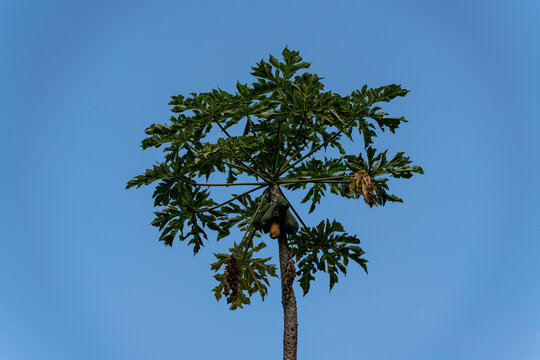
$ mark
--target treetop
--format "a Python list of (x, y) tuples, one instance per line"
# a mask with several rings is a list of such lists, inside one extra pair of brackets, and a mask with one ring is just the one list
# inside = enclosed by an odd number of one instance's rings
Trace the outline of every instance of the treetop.
[[(267, 292), (268, 276), (276, 276), (274, 265), (269, 264), (270, 258), (259, 259), (253, 256), (266, 245), (262, 238), (256, 246), (252, 241), (264, 232), (253, 227), (253, 220), (272, 188), (279, 190), (279, 196), (285, 197), (284, 190), (304, 192), (302, 203), (310, 203), (309, 214), (315, 210), (327, 192), (349, 199), (362, 197), (369, 206), (383, 206), (388, 202), (402, 202), (401, 198), (389, 192), (389, 178), (409, 178), (424, 171), (401, 151), (388, 157), (388, 150), (379, 151), (374, 148), (373, 140), (379, 132), (389, 130), (392, 134), (406, 121), (404, 117), (394, 117), (382, 111), (380, 104), (406, 95), (409, 91), (395, 84), (374, 88), (363, 87), (344, 96), (324, 89), (323, 78), (308, 72), (311, 63), (303, 61), (299, 53), (285, 47), (280, 60), (270, 54), (268, 61), (262, 60), (252, 67), (253, 82), (244, 84), (237, 81), (235, 94), (217, 88), (207, 92), (173, 96), (170, 103), (173, 114), (169, 124), (153, 124), (144, 131), (148, 135), (142, 142), (143, 149), (163, 147), (164, 159), (128, 182), (127, 188), (158, 183), (153, 194), (154, 206), (160, 207), (152, 224), (161, 230), (160, 240), (171, 247), (174, 240), (187, 241), (196, 254), (208, 239), (207, 230), (214, 231), (216, 241), (228, 237), (235, 226), (245, 234), (242, 240), (234, 243), (230, 254), (216, 254), (218, 261), (211, 266), (216, 272), (225, 265), (231, 272), (215, 276), (220, 284), (214, 290), (218, 299), (226, 292), (236, 289), (235, 296), (228, 295), (233, 309), (249, 303), (249, 296), (258, 291), (262, 298)], [(308, 226), (291, 203), (289, 208), (301, 224), (300, 231), (287, 235), (304, 294), (308, 292), (316, 271), (328, 272), (332, 289), (340, 272), (345, 273), (349, 260), (356, 262), (367, 272), (367, 261), (356, 237), (345, 232), (343, 225), (336, 220), (325, 220), (315, 226)], [(228, 201), (218, 203), (212, 199), (210, 190), (225, 187), (248, 187), (246, 192), (232, 194)], [(357, 154), (348, 154), (343, 146), (345, 140), (363, 142), (363, 149)], [(335, 149), (340, 156), (316, 158), (320, 150)], [(216, 173), (226, 176), (226, 183), (211, 183), (210, 176)], [(216, 141), (209, 141), (207, 136), (213, 128), (222, 134)], [(238, 181), (240, 176), (252, 179), (248, 181)], [(263, 192), (255, 197), (255, 191)]]

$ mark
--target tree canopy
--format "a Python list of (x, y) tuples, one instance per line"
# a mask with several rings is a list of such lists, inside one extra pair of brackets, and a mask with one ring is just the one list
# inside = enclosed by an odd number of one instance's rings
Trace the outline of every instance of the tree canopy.
[[(374, 88), (363, 87), (345, 96), (324, 89), (323, 78), (308, 72), (311, 63), (303, 61), (298, 52), (284, 48), (281, 61), (271, 55), (251, 68), (255, 82), (248, 84), (237, 82), (235, 94), (217, 88), (209, 92), (172, 96), (172, 116), (169, 124), (153, 124), (144, 131), (148, 135), (142, 142), (143, 149), (163, 147), (164, 160), (127, 182), (127, 188), (158, 183), (153, 194), (154, 205), (159, 208), (152, 223), (161, 233), (159, 240), (170, 247), (175, 240), (186, 241), (196, 254), (209, 238), (218, 240), (229, 237), (234, 227), (245, 233), (243, 239), (232, 243), (229, 254), (215, 254), (217, 261), (211, 265), (218, 283), (214, 291), (217, 299), (226, 294), (232, 310), (250, 303), (250, 296), (258, 292), (263, 299), (268, 290), (269, 277), (276, 276), (276, 266), (271, 263), (271, 258), (258, 258), (257, 253), (266, 246), (262, 231), (253, 227), (253, 219), (273, 186), (278, 186), (282, 196), (286, 198), (283, 190), (304, 192), (302, 203), (310, 204), (309, 213), (314, 211), (328, 192), (347, 199), (363, 197), (368, 206), (383, 206), (388, 202), (402, 202), (401, 198), (389, 192), (389, 178), (407, 178), (424, 171), (401, 152), (392, 155), (375, 149), (373, 140), (379, 133), (387, 130), (393, 133), (406, 121), (404, 117), (393, 117), (383, 111), (378, 105), (406, 95), (409, 91), (395, 84)], [(302, 225), (299, 231), (288, 235), (291, 258), (295, 260), (300, 286), (306, 295), (317, 271), (328, 272), (330, 289), (337, 283), (339, 273), (345, 274), (349, 261), (357, 262), (367, 273), (367, 261), (357, 236), (347, 233), (340, 221), (327, 219), (311, 227), (290, 203), (290, 208)], [(220, 203), (214, 201), (210, 189), (219, 190), (221, 186), (240, 186), (250, 190), (233, 194), (230, 200)], [(348, 154), (342, 144), (346, 140), (363, 142), (362, 151), (356, 154)], [(340, 156), (316, 158), (319, 150), (335, 149)], [(207, 183), (215, 172), (226, 176), (226, 183)], [(208, 140), (211, 129), (218, 129), (222, 135), (215, 141)], [(252, 181), (240, 182), (239, 177), (249, 177)]]

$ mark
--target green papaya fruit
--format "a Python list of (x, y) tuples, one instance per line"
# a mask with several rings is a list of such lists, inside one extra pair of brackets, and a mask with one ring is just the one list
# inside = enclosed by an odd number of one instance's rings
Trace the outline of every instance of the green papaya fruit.
[(285, 217), (285, 219), (283, 225), (283, 231), (288, 234), (292, 234), (296, 233), (299, 229), (299, 225), (296, 219), (293, 215), (290, 210), (287, 210)]
[(281, 217), (281, 213), (279, 208), (276, 205), (272, 213), (272, 219), (277, 222), (279, 222)]
[(268, 233), (273, 222), (273, 213), (275, 209), (275, 204), (271, 204), (266, 210), (262, 218), (260, 223), (262, 228), (265, 233)]
[(281, 211), (281, 209), (285, 209), (285, 210), (289, 208), (289, 204), (287, 200), (283, 197), (280, 197), (277, 201), (276, 205)]
[(266, 211), (270, 206), (271, 204), (266, 200), (264, 200), (263, 203), (259, 209), (259, 210), (255, 216), (253, 221), (253, 225), (256, 230), (261, 230), (262, 228), (261, 224), (261, 220)]
[(287, 211), (289, 208), (289, 204), (287, 200), (282, 197), (280, 197), (276, 203), (276, 209), (278, 210), (279, 214), (275, 214), (276, 218), (279, 218), (280, 222), (283, 222)]

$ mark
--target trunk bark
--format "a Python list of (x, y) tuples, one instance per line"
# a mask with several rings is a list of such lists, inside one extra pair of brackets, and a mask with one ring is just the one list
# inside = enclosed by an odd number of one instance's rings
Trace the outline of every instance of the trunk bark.
[[(287, 235), (281, 234), (278, 238), (279, 256), (281, 279), (282, 302), (284, 317), (283, 350), (283, 360), (297, 360), (297, 332), (298, 332), (296, 299), (293, 288), (293, 284), (295, 273), (294, 263), (289, 257), (289, 250), (287, 242)], [(272, 202), (275, 202), (281, 195), (276, 184), (270, 191)]]
[(282, 303), (284, 315), (283, 357), (283, 360), (297, 360), (297, 331), (298, 327), (297, 320), (297, 309), (296, 300), (293, 288), (293, 283), (295, 271), (293, 262), (289, 258), (289, 254), (286, 236), (281, 235), (278, 239), (281, 277), (282, 295)]

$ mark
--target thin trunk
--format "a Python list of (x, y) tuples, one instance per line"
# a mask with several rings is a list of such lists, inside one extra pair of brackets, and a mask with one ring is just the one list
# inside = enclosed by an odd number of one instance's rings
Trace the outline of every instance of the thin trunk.
[(297, 311), (296, 300), (293, 288), (294, 272), (294, 266), (292, 260), (289, 259), (289, 254), (286, 236), (279, 236), (278, 240), (279, 248), (280, 268), (281, 274), (282, 296), (282, 303), (284, 315), (283, 359), (284, 360), (297, 360), (297, 332), (298, 328), (297, 319)]
[[(294, 263), (289, 257), (289, 250), (286, 235), (283, 234), (278, 237), (279, 255), (281, 278), (282, 302), (284, 317), (283, 350), (283, 360), (297, 360), (297, 332), (298, 332), (296, 299), (293, 288), (293, 284), (295, 273)], [(281, 195), (278, 189), (277, 185), (270, 189), (272, 202), (275, 202)]]

